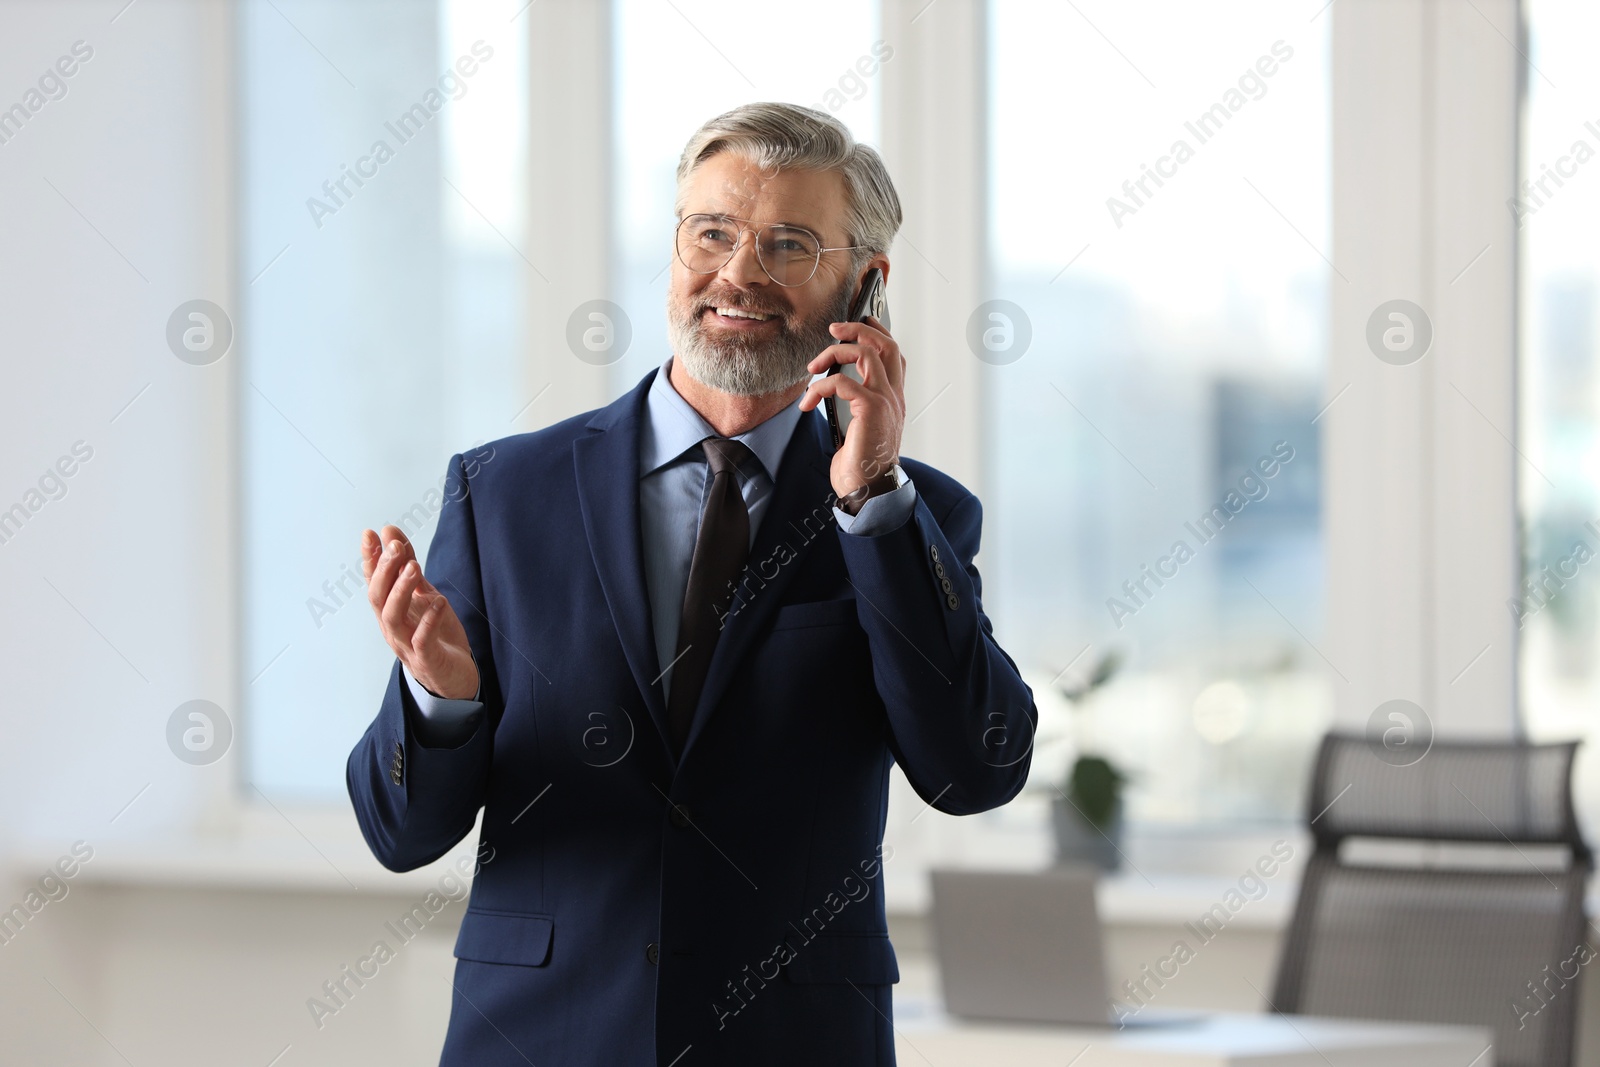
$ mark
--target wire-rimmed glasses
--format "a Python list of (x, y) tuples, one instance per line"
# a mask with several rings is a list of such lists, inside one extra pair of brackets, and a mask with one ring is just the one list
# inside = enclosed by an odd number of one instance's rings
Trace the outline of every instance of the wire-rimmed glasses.
[(717, 272), (734, 257), (747, 229), (753, 233), (758, 262), (774, 283), (787, 287), (802, 286), (815, 274), (822, 253), (863, 248), (857, 245), (824, 247), (817, 236), (806, 228), (785, 224), (773, 224), (757, 227), (741, 225), (750, 221), (720, 214), (696, 213), (684, 217), (677, 229), (675, 240), (676, 254), (685, 267), (693, 273), (710, 274)]

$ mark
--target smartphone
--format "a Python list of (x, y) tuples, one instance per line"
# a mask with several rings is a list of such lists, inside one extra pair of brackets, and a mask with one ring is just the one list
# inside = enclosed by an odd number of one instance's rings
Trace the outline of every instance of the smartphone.
[[(890, 320), (885, 297), (884, 275), (880, 268), (873, 268), (867, 274), (858, 293), (849, 310), (848, 321), (863, 322), (868, 316), (876, 317), (885, 329), (889, 328)], [(823, 398), (823, 405), (832, 436), (835, 452), (841, 447), (848, 427), (849, 413), (849, 404), (838, 405), (833, 396)], [(827, 375), (837, 374), (844, 368), (839, 364), (835, 364), (828, 370)], [(859, 382), (859, 371), (848, 375)]]

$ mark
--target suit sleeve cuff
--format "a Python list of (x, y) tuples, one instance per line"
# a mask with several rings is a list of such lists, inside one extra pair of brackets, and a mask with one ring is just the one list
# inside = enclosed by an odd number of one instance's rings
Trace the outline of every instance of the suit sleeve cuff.
[(833, 509), (841, 531), (857, 536), (877, 536), (900, 528), (912, 515), (917, 498), (914, 484), (908, 477), (901, 486), (887, 493), (872, 497), (863, 503), (857, 514), (852, 516), (837, 506)]
[(448, 699), (432, 694), (416, 680), (402, 663), (401, 669), (408, 692), (418, 713), (413, 725), (418, 741), (426, 747), (455, 747), (468, 739), (476, 729), (484, 706), (477, 698), (481, 693), (481, 679), (478, 692), (473, 699)]

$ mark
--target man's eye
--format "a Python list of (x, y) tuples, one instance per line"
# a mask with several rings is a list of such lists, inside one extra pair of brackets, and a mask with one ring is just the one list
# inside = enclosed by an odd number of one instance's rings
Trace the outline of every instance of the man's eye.
[(711, 229), (702, 232), (701, 237), (702, 240), (721, 243), (727, 241), (728, 237), (724, 231), (715, 229)]
[(781, 239), (775, 243), (775, 250), (788, 253), (802, 253), (806, 251), (805, 246), (798, 240), (790, 238)]

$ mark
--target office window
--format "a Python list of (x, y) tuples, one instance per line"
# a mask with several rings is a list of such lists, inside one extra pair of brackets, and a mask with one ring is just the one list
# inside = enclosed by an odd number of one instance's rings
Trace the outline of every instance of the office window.
[(423, 555), (435, 524), (448, 456), (482, 440), (515, 432), (523, 329), (519, 314), (525, 264), (516, 248), (522, 226), (525, 73), (522, 28), (498, 8), (449, 0), (328, 4), (278, 0), (244, 3), (239, 10), (240, 251), (239, 310), (242, 572), (241, 679), (246, 776), (272, 800), (340, 802), (346, 753), (377, 708), (393, 660), (366, 602), (358, 549), (359, 531), (392, 522), (407, 530)]
[(1600, 638), (1600, 482), (1600, 378), (1597, 374), (1596, 298), (1600, 291), (1600, 252), (1593, 239), (1600, 230), (1600, 160), (1600, 126), (1592, 104), (1600, 92), (1600, 77), (1587, 48), (1600, 30), (1600, 10), (1582, 0), (1534, 0), (1526, 5), (1529, 34), (1527, 90), (1519, 198), (1506, 207), (1518, 221), (1521, 267), (1519, 415), (1522, 461), (1517, 465), (1525, 582), (1506, 608), (1519, 620), (1521, 709), (1530, 733), (1538, 739), (1590, 738), (1579, 752), (1576, 781), (1579, 809), (1592, 828), (1600, 809), (1600, 769), (1594, 744), (1600, 687), (1596, 653)]
[[(1318, 651), (1324, 596), (1318, 413), (1323, 401), (1330, 263), (1329, 17), (1277, 3), (1081, 2), (995, 0), (990, 11), (990, 294), (998, 301), (975, 332), (988, 400), (985, 596), (1000, 638), (1040, 694), (1043, 716), (1034, 777), (1057, 775), (1076, 749), (1107, 754), (1133, 777), (1128, 815), (1143, 822), (1227, 822), (1297, 817), (1311, 754), (1332, 713)], [(1054, 689), (1079, 684), (1107, 653), (1122, 657), (1119, 670), (1070, 717)]]
[(849, 0), (819, 0), (806, 6), (803, 21), (789, 5), (741, 5), (731, 19), (728, 6), (703, 0), (615, 0), (615, 278), (634, 331), (628, 354), (613, 367), (612, 387), (620, 393), (670, 354), (665, 322), (665, 302), (674, 228), (675, 169), (684, 144), (702, 122), (736, 106), (758, 100), (782, 101), (815, 107), (842, 119), (858, 140), (877, 145), (882, 64), (893, 62), (893, 44), (879, 40), (876, 6)]

